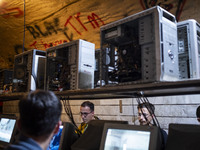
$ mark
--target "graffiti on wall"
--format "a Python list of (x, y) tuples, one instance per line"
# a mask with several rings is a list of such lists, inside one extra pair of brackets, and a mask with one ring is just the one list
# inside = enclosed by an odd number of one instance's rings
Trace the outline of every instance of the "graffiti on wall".
[[(78, 27), (76, 26), (81, 26), (81, 28), (85, 29), (83, 30), (87, 32), (89, 31), (89, 27), (86, 26), (80, 18), (81, 14), (79, 11), (75, 16), (69, 16), (64, 24), (65, 25), (60, 25), (60, 21), (59, 18), (54, 18), (52, 22), (49, 22), (45, 21), (42, 26), (40, 26), (36, 24), (31, 26), (32, 25), (26, 26), (26, 27), (29, 32), (35, 40), (29, 45), (31, 47), (37, 49), (37, 45), (42, 45), (44, 49), (60, 44), (71, 41), (73, 40), (74, 34), (77, 34), (81, 36), (82, 34)], [(93, 29), (99, 28), (100, 26), (105, 25), (104, 21), (95, 13), (91, 13), (91, 15), (88, 15), (86, 19), (87, 19)], [(58, 34), (58, 33), (62, 33), (65, 37), (66, 39), (55, 40), (54, 42), (46, 43), (41, 40), (36, 40), (36, 39), (40, 38), (44, 38), (50, 36)], [(73, 31), (69, 31), (69, 27), (71, 27)], [(74, 21), (75, 19), (76, 23), (76, 25), (73, 21), (72, 23), (72, 19)]]
[(64, 34), (69, 41), (71, 41), (73, 39), (73, 35), (71, 33), (70, 37), (67, 33), (68, 28), (66, 27), (60, 27), (60, 23), (59, 18), (54, 18), (52, 22), (47, 22), (46, 20), (43, 24), (44, 28), (44, 30), (42, 30), (42, 27), (36, 24), (37, 25), (30, 26), (26, 26), (26, 27), (31, 35), (32, 35), (33, 38), (36, 39), (38, 38), (50, 36), (54, 34), (58, 34), (60, 32)]
[(68, 42), (67, 40), (56, 40), (52, 42), (48, 43), (43, 41), (44, 40), (39, 40), (41, 41), (35, 41), (31, 44), (29, 46), (35, 49), (38, 49), (37, 45), (42, 45), (44, 49), (50, 48), (51, 47), (56, 46), (60, 44), (62, 44)]
[(18, 7), (10, 7), (12, 8), (7, 7), (7, 2), (6, 4), (5, 2), (1, 4), (0, 7), (0, 16), (3, 16), (1, 17), (8, 19), (6, 18), (15, 17), (16, 18), (23, 17), (23, 13), (24, 14), (22, 10)]
[[(98, 27), (99, 29), (100, 25), (98, 22), (99, 20), (101, 23), (101, 25), (105, 25), (103, 21), (97, 14), (93, 13), (91, 13), (91, 17), (89, 14), (87, 17), (88, 20), (91, 24), (93, 28), (94, 29)], [(71, 15), (66, 21), (65, 25), (64, 23), (65, 28), (67, 25), (70, 25), (80, 36), (81, 34), (76, 27), (72, 24), (70, 20), (73, 18)], [(74, 17), (81, 26), (83, 27), (85, 31), (89, 31), (88, 30), (81, 20), (80, 19), (80, 12), (78, 12)]]
[[(88, 9), (84, 8), (79, 9), (78, 7), (71, 12), (69, 11), (75, 6), (79, 6), (87, 1), (74, 0), (69, 2), (62, 3), (66, 5), (60, 5), (51, 11), (42, 16), (37, 16), (37, 14), (33, 14), (35, 18), (30, 18), (26, 24), (25, 29), (26, 30), (25, 47), (22, 43), (22, 27), (24, 27), (23, 23), (23, 18), (19, 18), (24, 16), (23, 6), (21, 1), (18, 3), (13, 3), (3, 0), (0, 4), (0, 18), (7, 23), (4, 23), (5, 28), (7, 24), (14, 30), (11, 31), (16, 31), (19, 33), (11, 33), (7, 27), (3, 33), (7, 36), (8, 34), (20, 37), (18, 38), (13, 38), (19, 41), (8, 40), (6, 41), (8, 45), (2, 46), (3, 51), (1, 61), (8, 62), (10, 61), (6, 59), (13, 59), (13, 55), (21, 53), (30, 49), (37, 49), (46, 50), (47, 48), (55, 46), (63, 43), (72, 41), (79, 38), (90, 40), (96, 42), (97, 40), (97, 46), (99, 43), (99, 38), (97, 34), (99, 34), (99, 28), (106, 23), (113, 21), (117, 16), (117, 19), (128, 16), (129, 13), (124, 13), (127, 11), (123, 11), (124, 6), (118, 10), (112, 9), (108, 10), (110, 3), (105, 2), (101, 5), (96, 5), (102, 3), (98, 1), (95, 1), (87, 5)], [(147, 9), (156, 5), (158, 5), (171, 12), (175, 15), (178, 21), (187, 0), (135, 0), (134, 2), (130, 2), (134, 6), (132, 9), (132, 5), (129, 6), (131, 10), (126, 10), (131, 12), (136, 10)], [(10, 56), (7, 55), (7, 49), (12, 50)], [(115, 3), (116, 7), (120, 6), (120, 4)], [(75, 14), (73, 15), (69, 14), (66, 16), (68, 12)], [(16, 6), (16, 4), (20, 4), (20, 6)], [(137, 5), (137, 9), (135, 9), (135, 5)], [(11, 21), (15, 22), (13, 25)], [(94, 36), (94, 38), (91, 37)]]

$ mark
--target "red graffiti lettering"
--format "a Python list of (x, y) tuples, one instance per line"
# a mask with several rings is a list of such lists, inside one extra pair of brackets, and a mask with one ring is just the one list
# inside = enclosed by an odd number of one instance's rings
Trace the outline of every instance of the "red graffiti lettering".
[(49, 45), (51, 44), (44, 43), (41, 39), (41, 43), (44, 47), (46, 49), (52, 46)]
[(76, 16), (74, 16), (76, 19), (85, 30), (85, 31), (89, 31), (87, 29), (81, 21), (80, 18), (80, 12), (78, 12)]
[(62, 44), (68, 42), (67, 40), (57, 40), (53, 42), (49, 43), (46, 43), (41, 40), (40, 42), (42, 43), (37, 43), (39, 42), (35, 41), (31, 44), (28, 46), (35, 48), (33, 49), (37, 49), (39, 47), (36, 45), (43, 45), (45, 50), (48, 48), (53, 47), (51, 46), (56, 46), (60, 44)]
[(34, 41), (33, 43), (28, 46), (33, 47), (35, 48), (33, 49), (37, 49), (36, 45), (37, 41)]
[(13, 16), (17, 18), (23, 16), (23, 11), (18, 7), (10, 8), (6, 8), (7, 6), (6, 5), (8, 4), (4, 3), (3, 3), (1, 7), (2, 7), (0, 10), (0, 14), (2, 17), (7, 19), (8, 18), (12, 16)]
[(67, 42), (67, 40), (59, 40), (61, 41), (57, 40), (51, 44), (54, 46), (56, 46), (63, 43)]
[[(88, 16), (88, 19), (91, 24), (93, 28), (96, 28), (94, 24), (93, 25), (93, 20), (94, 22), (98, 28), (99, 27), (100, 27), (97, 21), (98, 19), (99, 20), (101, 21), (102, 25), (105, 25), (103, 21), (102, 21), (100, 17), (99, 19), (99, 16), (94, 13), (90, 14), (93, 16)], [(95, 18), (97, 18), (97, 20), (96, 20)]]
[[(91, 17), (89, 14), (88, 19), (94, 29), (97, 27), (101, 27), (100, 26), (98, 22), (99, 21), (103, 24), (101, 25), (105, 25), (103, 21), (97, 14), (93, 13), (92, 12)], [(85, 31), (89, 31), (88, 30), (85, 26), (80, 19), (80, 12), (78, 12), (74, 17), (78, 22), (84, 29)], [(82, 34), (77, 30), (77, 28), (69, 21), (73, 18), (72, 17), (71, 15), (67, 20), (65, 24), (64, 23), (65, 28), (69, 23), (73, 29), (80, 35)]]
[[(54, 18), (53, 22), (44, 22), (44, 26), (46, 30), (47, 31), (42, 31), (42, 27), (41, 27), (38, 25), (37, 24), (33, 26), (29, 25), (26, 26), (27, 29), (32, 35), (34, 39), (40, 38), (41, 36), (44, 37), (50, 36), (53, 34), (58, 34), (58, 32), (60, 32), (64, 34), (68, 41), (72, 41), (73, 39), (73, 34), (68, 34), (69, 30), (70, 29), (66, 26), (71, 26), (73, 31), (73, 28), (79, 35), (83, 35), (82, 34), (78, 29), (80, 29), (76, 26), (82, 27), (85, 31), (89, 31), (88, 30), (86, 26), (81, 20), (81, 13), (79, 12), (75, 14), (77, 15), (71, 16), (69, 16), (66, 21), (63, 28), (62, 29), (59, 25), (59, 20), (58, 18)], [(88, 19), (94, 29), (97, 27), (100, 27), (101, 25), (105, 25), (103, 21), (97, 14), (93, 13), (90, 13), (92, 14), (88, 16)], [(56, 41), (52, 43), (45, 43), (41, 42), (45, 48), (51, 47), (61, 43), (60, 41)], [(30, 46), (35, 48), (36, 47), (36, 43), (32, 43)], [(74, 20), (79, 23), (78, 24), (74, 24)], [(75, 19), (73, 20), (71, 19)]]
[(67, 20), (64, 26), (66, 27), (69, 23), (75, 31), (80, 35), (82, 34), (74, 27), (70, 21), (70, 20), (72, 17), (71, 15)]

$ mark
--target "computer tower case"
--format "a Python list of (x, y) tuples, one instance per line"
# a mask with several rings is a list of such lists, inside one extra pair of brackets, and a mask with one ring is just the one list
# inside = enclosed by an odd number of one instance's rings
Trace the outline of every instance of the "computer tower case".
[(46, 52), (41, 50), (33, 49), (31, 50), (29, 50), (17, 55), (15, 55), (14, 60), (13, 82), (13, 92), (27, 92), (32, 91), (38, 89), (44, 89), (45, 62), (46, 56)]
[(94, 79), (94, 88), (99, 87), (100, 87), (100, 49), (96, 49), (95, 52), (95, 64)]
[(4, 69), (0, 71), (0, 90), (6, 92), (6, 91), (11, 92), (12, 92), (12, 82), (13, 70), (9, 69)]
[(178, 80), (179, 73), (178, 68), (177, 31), (177, 24), (175, 16), (158, 6), (156, 6), (149, 9), (140, 12), (122, 19), (116, 21), (112, 23), (105, 25), (100, 28), (101, 36), (101, 48), (100, 75), (101, 83), (108, 85), (123, 85), (135, 83), (143, 83), (161, 81), (171, 81)]
[(179, 75), (180, 79), (196, 78), (196, 79), (200, 78), (200, 25), (196, 20), (190, 19), (188, 20), (182, 21), (177, 23), (178, 37), (178, 46), (179, 66), (179, 70), (180, 74)]
[(56, 91), (73, 90), (80, 89), (90, 89), (94, 88), (94, 79), (95, 57), (95, 44), (80, 39), (78, 40), (77, 40), (66, 43), (61, 44), (51, 48), (47, 49), (46, 70), (45, 80), (46, 82), (46, 88), (47, 90)]

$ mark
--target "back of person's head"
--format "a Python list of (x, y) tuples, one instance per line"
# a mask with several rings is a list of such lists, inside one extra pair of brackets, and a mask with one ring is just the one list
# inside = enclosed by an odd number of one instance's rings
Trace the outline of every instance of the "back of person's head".
[(147, 108), (150, 113), (153, 114), (154, 114), (155, 110), (155, 108), (153, 104), (148, 102), (145, 102), (138, 104), (137, 108), (139, 109), (146, 108)]
[(32, 92), (31, 92), (22, 99), (21, 99), (19, 103), (20, 123), (20, 128), (23, 133), (29, 135), (37, 137), (40, 136), (44, 136), (48, 135), (53, 131), (55, 126), (58, 122), (60, 119), (62, 108), (61, 102), (60, 101), (54, 93), (50, 91), (37, 90)]
[(94, 111), (94, 104), (93, 103), (89, 101), (86, 101), (82, 103), (81, 106), (82, 107), (89, 107), (91, 111)]
[(198, 121), (200, 122), (200, 106), (198, 106), (196, 110), (196, 116)]

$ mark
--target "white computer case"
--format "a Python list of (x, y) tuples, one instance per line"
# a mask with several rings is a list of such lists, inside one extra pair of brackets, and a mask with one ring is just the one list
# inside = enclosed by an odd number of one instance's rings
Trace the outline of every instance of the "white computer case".
[(196, 79), (200, 78), (200, 25), (197, 21), (193, 19), (189, 19), (189, 20), (182, 21), (177, 23), (178, 33), (178, 47), (179, 61), (179, 65), (180, 79), (186, 79), (191, 78)]
[(61, 44), (51, 48), (47, 49), (46, 70), (45, 80), (46, 82), (46, 89), (54, 91), (72, 90), (81, 89), (90, 89), (94, 88), (94, 80), (95, 58), (95, 44), (89, 42), (84, 40), (79, 39), (79, 40), (72, 41), (67, 43)]
[(13, 87), (12, 91), (15, 92), (27, 92), (32, 91), (38, 89), (44, 89), (44, 72), (45, 66), (46, 52), (41, 50), (34, 49), (30, 49), (32, 50), (29, 50), (17, 55), (15, 55), (14, 62), (13, 81)]
[[(173, 81), (178, 80), (179, 73), (178, 68), (178, 61), (177, 38), (177, 24), (175, 16), (158, 6), (156, 6), (151, 8), (132, 15), (101, 27), (101, 54), (100, 75), (101, 81), (107, 85), (112, 84), (122, 84), (148, 82), (163, 81)], [(130, 63), (126, 60), (133, 61)], [(130, 68), (126, 68), (129, 64)]]

